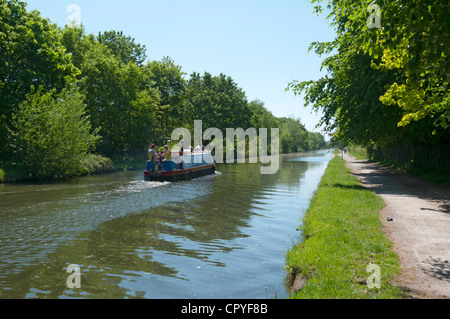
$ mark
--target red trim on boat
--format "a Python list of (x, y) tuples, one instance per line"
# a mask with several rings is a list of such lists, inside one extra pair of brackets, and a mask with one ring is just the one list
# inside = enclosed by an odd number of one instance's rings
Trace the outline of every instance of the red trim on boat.
[[(158, 172), (162, 175), (160, 176), (174, 176), (186, 174), (193, 171), (197, 171), (207, 169), (209, 169), (215, 166), (215, 164), (209, 164), (207, 165), (199, 166), (190, 168), (174, 170), (175, 171), (160, 171)], [(150, 176), (153, 172), (154, 174), (156, 172), (144, 171), (144, 175), (146, 176)]]

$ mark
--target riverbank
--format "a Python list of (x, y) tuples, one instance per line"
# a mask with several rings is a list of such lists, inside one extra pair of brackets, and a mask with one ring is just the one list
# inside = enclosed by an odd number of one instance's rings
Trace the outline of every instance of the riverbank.
[(115, 170), (115, 164), (111, 159), (98, 155), (92, 154), (88, 154), (82, 161), (79, 172), (78, 173), (62, 177), (58, 176), (41, 178), (35, 178), (26, 172), (22, 169), (14, 168), (5, 169), (0, 169), (0, 183), (19, 183), (30, 182), (49, 181), (58, 180), (90, 175), (96, 175), (114, 172)]
[[(330, 162), (312, 199), (303, 221), (303, 225), (300, 229), (303, 234), (304, 240), (291, 248), (286, 255), (286, 263), (288, 271), (296, 278), (295, 289), (300, 289), (291, 294), (290, 298), (337, 298), (342, 299), (383, 298), (396, 299), (408, 297), (407, 293), (393, 283), (394, 277), (400, 273), (400, 266), (398, 257), (392, 250), (393, 244), (383, 233), (379, 213), (384, 206), (383, 200), (373, 192), (363, 187), (357, 177), (351, 175), (351, 171), (346, 168), (346, 162), (336, 155)], [(380, 271), (380, 288), (377, 288), (376, 273), (368, 272), (368, 265), (376, 265)]]

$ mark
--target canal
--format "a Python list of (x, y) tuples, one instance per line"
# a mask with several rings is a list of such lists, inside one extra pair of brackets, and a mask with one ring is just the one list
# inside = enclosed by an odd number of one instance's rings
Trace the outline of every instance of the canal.
[[(142, 171), (132, 171), (78, 178), (59, 183), (27, 184), (0, 184), (0, 298), (190, 298), (240, 298), (247, 299), (284, 298), (288, 296), (287, 274), (284, 268), (286, 250), (302, 237), (297, 229), (331, 157), (328, 151), (281, 155), (278, 173), (271, 175), (260, 175), (260, 164), (218, 164), (216, 174), (189, 181), (172, 183), (144, 182)], [(78, 265), (80, 287), (68, 288), (67, 279), (77, 274), (66, 272), (69, 265)]]

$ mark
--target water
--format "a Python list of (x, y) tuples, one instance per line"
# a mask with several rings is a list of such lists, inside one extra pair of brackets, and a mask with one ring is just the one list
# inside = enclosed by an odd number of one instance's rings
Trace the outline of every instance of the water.
[[(78, 178), (68, 182), (24, 185), (0, 185), (0, 298), (204, 298), (239, 298), (250, 299), (279, 298), (288, 297), (284, 256), (288, 248), (300, 239), (301, 233), (296, 230), (331, 156), (328, 151), (281, 156), (279, 173), (271, 175), (260, 175), (260, 164), (218, 164), (216, 174), (189, 181), (172, 183), (144, 182), (142, 171), (124, 172), (98, 176)], [(79, 265), (81, 288), (68, 288), (67, 279), (71, 274), (66, 271), (70, 264)]]

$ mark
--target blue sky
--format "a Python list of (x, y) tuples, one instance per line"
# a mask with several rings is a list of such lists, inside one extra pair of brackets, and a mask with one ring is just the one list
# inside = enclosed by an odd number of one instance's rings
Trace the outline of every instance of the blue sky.
[(317, 16), (313, 11), (313, 5), (307, 0), (159, 0), (130, 0), (126, 1), (106, 0), (26, 0), (29, 10), (37, 9), (41, 14), (60, 26), (65, 26), (68, 17), (75, 12), (67, 12), (68, 5), (75, 4), (80, 8), (80, 17), (87, 33), (97, 34), (104, 31), (114, 30), (121, 31), (134, 38), (136, 42), (146, 46), (148, 60), (159, 60), (166, 56), (171, 57), (188, 76), (193, 72), (208, 72), (214, 75), (225, 74), (231, 77), (245, 92), (249, 101), (259, 99), (265, 103), (265, 107), (278, 117), (293, 116), (300, 119), (309, 131), (318, 131), (315, 127), (320, 117), (309, 108), (304, 108), (302, 97), (295, 97), (292, 92), (285, 92), (288, 83), (293, 80), (313, 80), (321, 77), (320, 66), (322, 59), (313, 53), (306, 52), (312, 41), (331, 41), (336, 35), (325, 19), (325, 15)]

